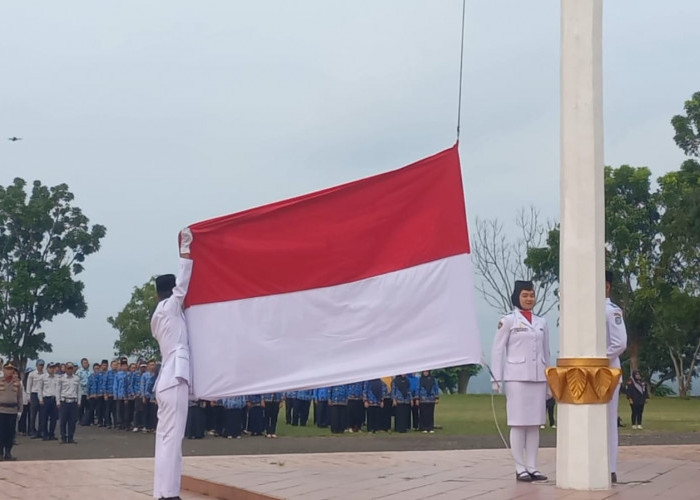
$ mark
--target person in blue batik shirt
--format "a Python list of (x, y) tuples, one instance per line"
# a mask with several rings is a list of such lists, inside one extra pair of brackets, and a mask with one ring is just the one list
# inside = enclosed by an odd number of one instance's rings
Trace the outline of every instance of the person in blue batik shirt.
[(283, 393), (269, 393), (263, 395), (263, 401), (266, 438), (277, 438), (276, 431), (278, 417), (280, 404), (283, 399)]
[(313, 390), (300, 390), (296, 392), (296, 397), (295, 404), (292, 415), (292, 425), (295, 426), (299, 425), (302, 426), (306, 426), (308, 421), (310, 407), (313, 396)]
[(253, 436), (262, 436), (264, 431), (264, 425), (262, 395), (248, 395), (246, 398), (246, 404), (248, 411), (248, 424), (247, 431)]
[(109, 366), (109, 362), (105, 359), (101, 361), (100, 370), (97, 381), (96, 413), (98, 425), (100, 427), (106, 427), (106, 391), (107, 373)]
[(110, 430), (115, 423), (115, 408), (114, 385), (115, 378), (119, 368), (119, 363), (116, 359), (111, 362), (111, 369), (106, 372), (105, 389), (105, 426)]
[(353, 383), (348, 384), (348, 404), (347, 408), (348, 418), (348, 432), (360, 432), (365, 419), (364, 398), (364, 382)]
[(314, 390), (314, 423), (321, 428), (325, 428), (330, 426), (330, 414), (328, 402), (330, 387), (322, 387)]
[(93, 363), (93, 371), (88, 378), (87, 393), (88, 397), (87, 401), (88, 407), (87, 414), (85, 418), (86, 423), (83, 425), (93, 425), (95, 422), (98, 393), (98, 388), (100, 373), (100, 365), (97, 363)]
[(240, 439), (244, 427), (243, 416), (243, 409), (247, 406), (246, 397), (242, 396), (234, 396), (236, 397), (225, 398), (220, 401), (220, 405), (224, 408), (225, 422), (223, 435), (230, 439)]
[(348, 389), (347, 385), (338, 385), (330, 387), (329, 396), (329, 400), (331, 419), (330, 425), (332, 433), (342, 433), (345, 431), (347, 418), (346, 414), (348, 398)]
[(127, 396), (127, 392), (126, 381), (128, 369), (128, 363), (122, 360), (119, 366), (119, 371), (115, 374), (113, 390), (115, 405), (115, 428), (119, 429), (123, 429), (126, 414), (125, 413), (125, 403)]
[(292, 425), (292, 419), (293, 411), (295, 404), (297, 396), (297, 391), (288, 391), (284, 393), (285, 417), (285, 421), (287, 425)]
[(364, 383), (363, 398), (364, 396), (364, 406), (367, 412), (367, 431), (374, 433), (378, 430), (383, 430), (381, 412), (384, 405), (384, 399), (388, 393), (386, 386), (381, 379), (374, 379)]
[(406, 375), (408, 379), (410, 384), (410, 389), (413, 399), (411, 407), (411, 413), (412, 427), (414, 431), (420, 431), (420, 417), (418, 405), (419, 383), (419, 376), (413, 373)]
[(428, 370), (422, 372), (419, 382), (419, 390), (417, 403), (420, 413), (421, 430), (425, 433), (434, 433), (434, 417), (435, 405), (439, 403), (439, 388), (437, 382)]
[(395, 410), (395, 423), (394, 428), (396, 432), (403, 433), (407, 432), (410, 427), (411, 411), (411, 407), (413, 403), (413, 398), (410, 389), (410, 382), (406, 376), (402, 374), (395, 377), (392, 384), (392, 397)]
[(88, 380), (90, 376), (90, 366), (87, 358), (82, 358), (80, 364), (81, 368), (74, 374), (80, 379), (81, 391), (81, 399), (79, 407), (79, 422), (81, 426), (89, 425), (88, 420), (89, 407), (88, 402)]

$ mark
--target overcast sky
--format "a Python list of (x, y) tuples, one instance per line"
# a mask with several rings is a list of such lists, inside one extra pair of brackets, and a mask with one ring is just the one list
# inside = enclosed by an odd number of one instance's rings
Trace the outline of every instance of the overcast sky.
[[(133, 289), (153, 275), (175, 270), (177, 231), (190, 223), (397, 168), (451, 146), (456, 138), (461, 0), (419, 1), (168, 1), (1, 2), (0, 16), (0, 184), (9, 185), (15, 176), (52, 185), (67, 182), (87, 217), (109, 229), (100, 251), (87, 259), (83, 275), (89, 311), (83, 320), (64, 315), (45, 327), (54, 351), (46, 359), (111, 357), (117, 333), (105, 321), (125, 306)], [(469, 221), (496, 217), (510, 224), (519, 208), (534, 204), (545, 218), (559, 218), (559, 1), (473, 0), (467, 2), (461, 152)], [(678, 168), (684, 157), (672, 141), (671, 118), (700, 86), (698, 57), (700, 1), (607, 0), (604, 13), (605, 164), (648, 166), (656, 176)], [(481, 303), (479, 319), (486, 353), (499, 315)], [(23, 137), (24, 141), (7, 142), (9, 136)]]

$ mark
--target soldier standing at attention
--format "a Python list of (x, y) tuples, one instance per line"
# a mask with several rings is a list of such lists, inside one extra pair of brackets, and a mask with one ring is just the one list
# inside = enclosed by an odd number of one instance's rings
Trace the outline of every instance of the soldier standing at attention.
[[(619, 356), (625, 351), (627, 343), (627, 335), (622, 310), (610, 300), (612, 284), (614, 277), (612, 271), (605, 271), (606, 318), (607, 355), (610, 368), (621, 368)], [(617, 463), (619, 439), (618, 434), (618, 421), (619, 387), (613, 392), (613, 396), (608, 405), (609, 462), (611, 473), (611, 483), (617, 483)]]
[(3, 375), (0, 381), (0, 450), (3, 460), (10, 461), (15, 460), (11, 453), (14, 443), (17, 414), (22, 405), (23, 386), (21, 382), (15, 375), (15, 367), (13, 363), (8, 361), (3, 367)]

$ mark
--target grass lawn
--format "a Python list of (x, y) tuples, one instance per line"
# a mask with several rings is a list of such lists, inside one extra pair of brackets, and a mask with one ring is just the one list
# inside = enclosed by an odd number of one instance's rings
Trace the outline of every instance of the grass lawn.
[[(681, 399), (672, 397), (651, 399), (645, 407), (643, 419), (644, 431), (631, 430), (629, 405), (622, 394), (619, 413), (626, 427), (620, 429), (621, 434), (628, 434), (648, 431), (659, 433), (666, 432), (677, 433), (700, 432), (700, 398)], [(443, 395), (435, 412), (436, 425), (442, 426), (441, 434), (451, 435), (495, 435), (497, 432), (493, 417), (491, 395)], [(329, 429), (320, 429), (314, 426), (300, 427), (288, 426), (284, 424), (284, 409), (280, 413), (280, 429), (285, 436), (325, 436), (330, 435)], [(501, 395), (493, 396), (493, 404), (502, 432), (507, 433), (505, 409), (505, 397)], [(553, 433), (557, 431), (548, 428), (542, 432)], [(350, 433), (345, 437), (353, 437)]]

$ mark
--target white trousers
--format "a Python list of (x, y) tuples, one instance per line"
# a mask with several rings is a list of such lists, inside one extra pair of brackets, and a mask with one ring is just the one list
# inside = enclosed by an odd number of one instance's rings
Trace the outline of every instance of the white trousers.
[(180, 492), (182, 467), (182, 444), (186, 424), (188, 405), (188, 386), (184, 381), (175, 386), (156, 393), (158, 405), (158, 420), (155, 447), (154, 490), (153, 494), (154, 498), (179, 496)]
[(510, 430), (510, 441), (511, 451), (516, 464), (516, 473), (520, 473), (525, 471), (532, 472), (537, 471), (537, 459), (540, 435), (538, 426), (512, 426)]
[(617, 473), (618, 448), (619, 443), (618, 432), (618, 420), (619, 398), (619, 385), (614, 392), (612, 399), (607, 405), (608, 429), (608, 440), (609, 464), (611, 473)]

